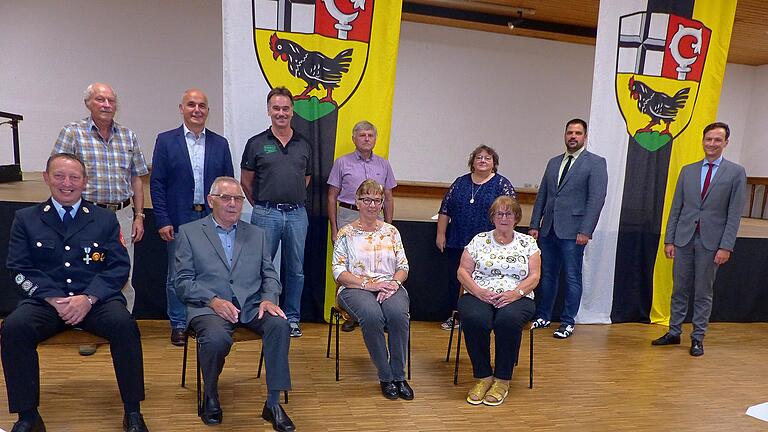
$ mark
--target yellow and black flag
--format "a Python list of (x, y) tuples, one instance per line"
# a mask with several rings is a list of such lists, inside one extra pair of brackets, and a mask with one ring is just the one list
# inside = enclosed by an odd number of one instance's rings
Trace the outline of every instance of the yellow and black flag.
[(663, 235), (677, 177), (682, 166), (703, 158), (701, 136), (704, 126), (715, 121), (737, 0), (710, 1), (696, 0), (639, 0), (635, 1), (601, 1), (595, 62), (589, 144), (591, 150), (607, 158), (609, 175), (609, 188), (603, 214), (585, 260), (585, 293), (580, 314), (580, 322), (616, 322), (635, 321), (664, 323), (668, 321), (672, 279), (671, 264), (663, 255)]

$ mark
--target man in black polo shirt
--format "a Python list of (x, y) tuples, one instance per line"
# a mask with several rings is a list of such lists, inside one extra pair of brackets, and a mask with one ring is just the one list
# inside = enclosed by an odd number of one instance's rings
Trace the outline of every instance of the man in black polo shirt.
[(253, 207), (251, 223), (264, 229), (273, 260), (282, 241), (281, 261), (284, 270), (281, 276), (284, 289), (284, 304), (280, 304), (290, 323), (292, 337), (300, 337), (302, 333), (299, 325), (301, 300), (304, 283), (303, 264), (308, 222), (305, 204), (311, 173), (311, 148), (309, 142), (290, 127), (293, 114), (293, 98), (289, 90), (284, 87), (277, 87), (270, 91), (267, 97), (267, 112), (271, 120), (271, 127), (248, 140), (241, 160), (241, 182), (247, 198)]

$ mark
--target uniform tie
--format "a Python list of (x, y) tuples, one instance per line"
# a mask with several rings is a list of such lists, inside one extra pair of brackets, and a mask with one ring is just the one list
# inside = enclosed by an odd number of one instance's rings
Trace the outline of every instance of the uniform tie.
[(558, 187), (561, 185), (565, 177), (569, 170), (573, 157), (572, 155), (567, 155), (567, 160), (562, 172), (558, 183)]
[(713, 167), (715, 165), (712, 163), (707, 163), (708, 167), (708, 170), (705, 177), (704, 182), (701, 193), (701, 197), (703, 200), (705, 196), (710, 185)]
[(62, 206), (62, 207), (65, 211), (62, 221), (65, 228), (69, 228), (73, 222), (73, 218), (71, 214), (71, 210), (73, 209), (73, 206)]

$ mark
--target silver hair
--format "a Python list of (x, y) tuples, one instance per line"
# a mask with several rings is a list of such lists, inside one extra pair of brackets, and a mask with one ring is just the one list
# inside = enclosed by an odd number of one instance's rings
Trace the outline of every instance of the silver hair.
[(108, 84), (98, 83), (90, 83), (83, 93), (84, 102), (87, 103), (94, 96), (95, 90), (95, 85), (102, 85), (110, 88), (117, 102), (118, 96), (116, 90)]
[(238, 187), (240, 194), (244, 196), (244, 192), (240, 183), (237, 179), (227, 176), (221, 176), (216, 178), (210, 188), (209, 195), (215, 195), (220, 193), (219, 189), (222, 183), (230, 183), (234, 184)]
[(375, 126), (370, 122), (366, 120), (361, 120), (354, 125), (352, 133), (354, 137), (358, 132), (365, 130), (372, 130), (375, 137), (376, 135), (377, 137), (377, 130)]

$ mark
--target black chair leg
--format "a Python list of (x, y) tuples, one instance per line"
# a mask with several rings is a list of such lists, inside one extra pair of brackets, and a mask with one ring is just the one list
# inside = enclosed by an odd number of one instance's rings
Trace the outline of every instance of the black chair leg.
[(286, 389), (284, 392), (284, 403), (287, 404), (288, 404), (288, 392)]
[(331, 340), (331, 336), (333, 324), (333, 320), (334, 316), (337, 312), (335, 307), (331, 306), (329, 318), (328, 334), (327, 343), (327, 347), (326, 358), (330, 358)]
[[(454, 327), (452, 327), (451, 326), (448, 346), (446, 354), (446, 360), (444, 361), (448, 362), (450, 356), (453, 339), (454, 333)], [(455, 321), (457, 313), (457, 311), (453, 311), (451, 316), (454, 320), (455, 323)]]
[(257, 378), (260, 378), (261, 376), (262, 368), (264, 360), (264, 349), (263, 342), (262, 340), (262, 344), (260, 356), (258, 370), (257, 374)]
[(185, 387), (186, 373), (187, 362), (188, 350), (188, 344), (189, 336), (185, 336), (185, 338), (183, 348), (183, 359), (182, 368), (181, 383), (181, 387)]
[(335, 373), (336, 373), (335, 377), (336, 381), (339, 381), (339, 367), (340, 369), (339, 360), (339, 332), (341, 315), (338, 311), (335, 315), (335, 355), (336, 369)]
[(454, 381), (454, 385), (458, 384), (459, 359), (460, 355), (461, 338), (462, 332), (462, 326), (461, 321), (458, 328), (458, 337), (456, 346), (457, 346), (456, 354), (455, 358)]
[(199, 340), (196, 339), (196, 366), (197, 388), (197, 397), (198, 417), (202, 414), (203, 407), (202, 406), (202, 382), (200, 364), (200, 345)]
[(534, 379), (534, 330), (532, 327), (529, 331), (530, 335), (529, 350), (529, 389), (533, 389)]

